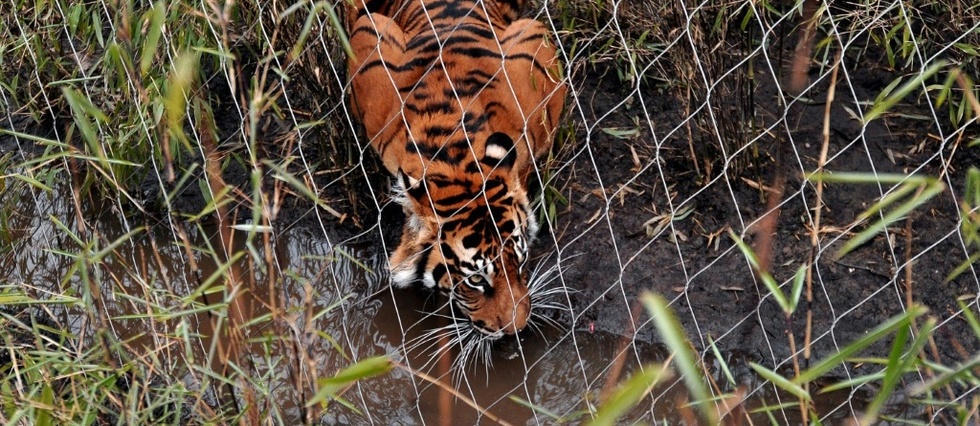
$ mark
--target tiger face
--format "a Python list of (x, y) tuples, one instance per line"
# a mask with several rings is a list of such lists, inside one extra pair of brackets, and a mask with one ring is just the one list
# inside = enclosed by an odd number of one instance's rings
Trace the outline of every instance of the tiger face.
[(531, 213), (526, 192), (517, 180), (511, 179), (504, 173), (493, 173), (485, 179), (456, 179), (446, 176), (430, 175), (420, 181), (401, 173), (395, 190), (408, 216), (401, 241), (391, 258), (392, 283), (397, 286), (405, 287), (418, 283), (427, 288), (438, 290), (448, 295), (455, 308), (466, 316), (477, 330), (492, 338), (515, 333), (525, 328), (531, 313), (530, 295), (528, 291), (526, 266), (529, 244), (538, 229)]

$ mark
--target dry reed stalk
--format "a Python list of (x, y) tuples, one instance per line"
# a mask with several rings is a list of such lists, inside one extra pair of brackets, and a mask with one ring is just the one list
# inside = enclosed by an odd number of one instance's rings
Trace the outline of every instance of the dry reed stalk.
[(418, 371), (400, 363), (394, 362), (394, 366), (416, 376), (423, 380), (435, 385), (448, 392), (457, 399), (461, 400), (479, 413), (492, 421), (504, 426), (512, 426), (510, 423), (498, 417), (487, 410), (465, 395), (461, 394), (450, 386), (444, 383), (438, 379), (427, 374), (421, 371)]

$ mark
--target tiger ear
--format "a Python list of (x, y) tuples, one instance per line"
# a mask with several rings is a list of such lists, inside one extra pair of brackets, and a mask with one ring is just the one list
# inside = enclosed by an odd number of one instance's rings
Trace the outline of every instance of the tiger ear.
[(485, 142), (484, 156), (480, 163), (496, 169), (506, 171), (513, 167), (517, 157), (516, 148), (513, 139), (509, 136), (501, 132), (497, 132), (490, 135)]

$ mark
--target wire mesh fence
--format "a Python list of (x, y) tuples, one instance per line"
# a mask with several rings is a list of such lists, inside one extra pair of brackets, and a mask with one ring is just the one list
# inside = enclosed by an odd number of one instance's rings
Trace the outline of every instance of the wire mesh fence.
[[(400, 194), (351, 105), (345, 3), (8, 1), (0, 24), (1, 114), (0, 307), (3, 327), (1, 417), (6, 422), (362, 424), (747, 423), (834, 423), (899, 419), (944, 424), (976, 420), (980, 235), (980, 106), (977, 87), (980, 8), (968, 2), (669, 2), (568, 0), (528, 4), (522, 15), (545, 25), (568, 93), (551, 150), (535, 160), (529, 181), (531, 214), (540, 228), (529, 248), (530, 323), (517, 336), (482, 338), (451, 298), (423, 288), (393, 288), (389, 266), (407, 220)], [(673, 314), (658, 309), (652, 294), (660, 294)], [(478, 13), (499, 3), (475, 2)]]

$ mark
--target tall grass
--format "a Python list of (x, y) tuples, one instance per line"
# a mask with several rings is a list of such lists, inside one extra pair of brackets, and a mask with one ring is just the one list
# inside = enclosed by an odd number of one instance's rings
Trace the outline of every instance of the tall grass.
[[(317, 305), (309, 277), (277, 269), (272, 231), (280, 211), (294, 199), (341, 219), (345, 217), (322, 198), (323, 186), (310, 176), (344, 165), (365, 168), (363, 149), (354, 143), (336, 79), (344, 61), (337, 2), (176, 2), (9, 0), (0, 17), (0, 138), (17, 149), (0, 155), (0, 261), (30, 247), (25, 216), (42, 216), (60, 247), (43, 253), (58, 259), (56, 283), (0, 282), (0, 421), (6, 424), (56, 424), (315, 423), (337, 406), (355, 407), (344, 395), (355, 383), (388, 373), (395, 365), (386, 357), (354, 357), (342, 351), (334, 336), (312, 325), (344, 302)], [(755, 123), (753, 67), (765, 47), (761, 33), (805, 18), (800, 3), (710, 1), (689, 12), (667, 3), (561, 0), (551, 5), (574, 82), (595, 71), (607, 71), (625, 86), (670, 93), (682, 100), (690, 152), (690, 165), (705, 183), (725, 170), (734, 174), (764, 160), (757, 154), (748, 163), (728, 155), (748, 147)], [(683, 381), (690, 398), (677, 406), (691, 422), (739, 421), (745, 413), (767, 416), (788, 406), (799, 411), (801, 422), (817, 424), (824, 413), (814, 401), (820, 393), (872, 383), (880, 390), (861, 410), (862, 425), (888, 419), (888, 404), (904, 392), (911, 404), (952, 410), (960, 424), (977, 423), (976, 396), (960, 400), (958, 391), (979, 387), (976, 356), (948, 366), (926, 356), (923, 348), (937, 332), (936, 320), (921, 306), (910, 303), (903, 314), (869, 327), (867, 336), (841, 346), (840, 352), (786, 374), (774, 366), (752, 365), (759, 377), (794, 403), (749, 407), (742, 392), (712, 383), (707, 356), (699, 357), (663, 299), (648, 293), (640, 298), (674, 357), (647, 365), (612, 391), (607, 401), (561, 420), (611, 424), (673, 376)], [(976, 89), (978, 8), (967, 1), (930, 4), (856, 2), (841, 27), (827, 10), (816, 9), (814, 64), (827, 67), (836, 50), (864, 40), (860, 54), (880, 48), (891, 68), (916, 74), (890, 83), (863, 115), (863, 124), (889, 115), (899, 103), (931, 99), (959, 130), (980, 116)], [(862, 229), (842, 247), (842, 254), (873, 238), (947, 189), (941, 179), (921, 176), (863, 175), (822, 172), (807, 176), (813, 184), (892, 184), (892, 190), (858, 217)], [(960, 228), (971, 254), (948, 278), (969, 271), (980, 257), (980, 172), (972, 168), (960, 204)], [(779, 283), (745, 244), (739, 246), (792, 328), (805, 279), (804, 269)], [(542, 219), (553, 225), (568, 200), (550, 185), (554, 176), (545, 170)], [(345, 367), (326, 371), (308, 351), (313, 341), (335, 346)], [(743, 108), (713, 124), (699, 109), (711, 95)], [(873, 373), (825, 383), (827, 374), (854, 361), (874, 366)], [(655, 217), (644, 226), (652, 236), (693, 212), (683, 207), (675, 214)], [(275, 297), (284, 282), (304, 288), (305, 299), (292, 305)], [(44, 197), (67, 201), (67, 209), (27, 211), (24, 206)], [(980, 340), (980, 324), (971, 308), (961, 304), (962, 318)], [(887, 357), (860, 357), (870, 345), (889, 343)], [(118, 329), (130, 323), (149, 324), (150, 331), (130, 337)], [(739, 62), (737, 74), (717, 85), (703, 76), (731, 70)], [(131, 313), (113, 318), (107, 306), (126, 304)], [(640, 133), (637, 128), (604, 130), (627, 138)], [(574, 145), (574, 124), (562, 129), (562, 140)], [(331, 185), (345, 188), (347, 173), (335, 173)], [(720, 141), (719, 146), (693, 143), (707, 135)], [(723, 47), (702, 55), (689, 45)], [(162, 258), (182, 258), (180, 268), (165, 264)], [(117, 221), (119, 233), (106, 232), (106, 221)], [(606, 30), (613, 21), (624, 24), (614, 32)], [(263, 288), (268, 299), (252, 297)], [(287, 391), (269, 383), (289, 383)], [(976, 149), (975, 138), (963, 147)]]
[[(5, 260), (20, 261), (11, 252), (28, 247), (15, 233), (32, 218), (12, 217), (25, 202), (36, 205), (38, 195), (70, 199), (72, 207), (49, 216), (61, 246), (47, 255), (63, 258), (61, 293), (52, 293), (49, 285), (2, 281), (0, 327), (4, 329), (0, 367), (0, 422), (7, 424), (142, 424), (312, 422), (343, 396), (350, 384), (390, 370), (387, 358), (352, 359), (343, 371), (317, 371), (325, 366), (310, 361), (309, 340), (333, 339), (312, 327), (310, 318), (330, 311), (313, 309), (311, 297), (299, 315), (274, 297), (277, 287), (294, 280), (273, 268), (274, 242), (268, 234), (288, 192), (330, 211), (310, 182), (293, 174), (305, 166), (294, 151), (303, 128), (316, 126), (314, 116), (299, 119), (283, 100), (284, 82), (313, 68), (309, 46), (311, 32), (337, 34), (340, 26), (330, 3), (299, 3), (278, 8), (255, 2), (77, 2), (17, 0), (5, 4), (0, 23), (0, 87), (4, 106), (0, 137), (17, 146), (17, 155), (2, 155), (0, 241)], [(174, 247), (156, 245), (160, 224), (171, 230)], [(131, 334), (118, 328), (130, 323), (149, 325), (149, 332)], [(259, 286), (270, 288), (270, 300), (258, 300), (249, 295)], [(184, 265), (167, 265), (174, 251), (185, 253)], [(120, 316), (106, 306), (130, 305), (133, 313)], [(268, 383), (291, 383), (292, 392), (269, 387)], [(278, 119), (298, 124), (298, 128), (274, 126)], [(266, 265), (257, 276), (246, 265)], [(180, 275), (183, 266), (192, 272), (190, 281)], [(106, 227), (106, 212), (117, 216)], [(342, 61), (342, 54), (323, 63)]]

